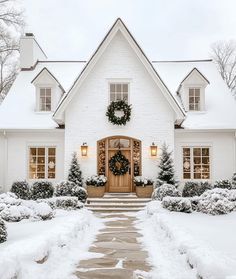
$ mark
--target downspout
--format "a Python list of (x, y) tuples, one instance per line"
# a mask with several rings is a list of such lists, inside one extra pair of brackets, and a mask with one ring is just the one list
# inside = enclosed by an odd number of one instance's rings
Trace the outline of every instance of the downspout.
[(3, 187), (3, 191), (6, 192), (7, 190), (7, 186), (8, 170), (8, 140), (7, 133), (4, 129), (3, 133), (4, 139), (4, 159), (3, 163), (4, 161), (3, 170), (3, 183), (4, 183)]

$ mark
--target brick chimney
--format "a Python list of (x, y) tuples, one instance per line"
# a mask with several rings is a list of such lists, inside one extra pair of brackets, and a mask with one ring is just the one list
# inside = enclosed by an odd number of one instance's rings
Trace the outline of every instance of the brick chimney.
[(38, 60), (46, 60), (47, 58), (46, 54), (44, 52), (36, 40), (33, 33), (26, 33), (20, 40), (20, 65), (21, 69), (29, 69), (33, 67)]

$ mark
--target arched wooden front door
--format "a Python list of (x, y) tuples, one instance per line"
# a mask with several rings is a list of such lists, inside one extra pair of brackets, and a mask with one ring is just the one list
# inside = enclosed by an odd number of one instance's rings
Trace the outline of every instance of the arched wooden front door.
[[(130, 192), (134, 191), (133, 181), (133, 177), (141, 174), (141, 141), (129, 137), (121, 136), (112, 136), (114, 137), (109, 137), (98, 141), (97, 147), (98, 151), (98, 157), (97, 155), (98, 164), (97, 162), (98, 170), (98, 174), (107, 176), (108, 180), (106, 187), (106, 192)], [(130, 167), (128, 172), (123, 175), (114, 175), (112, 171), (109, 168), (109, 160), (119, 151), (128, 159), (130, 163)]]

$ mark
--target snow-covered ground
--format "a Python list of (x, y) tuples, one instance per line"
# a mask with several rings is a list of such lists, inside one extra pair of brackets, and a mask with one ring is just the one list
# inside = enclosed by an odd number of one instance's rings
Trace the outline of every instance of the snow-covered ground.
[(7, 279), (15, 278), (19, 279), (71, 279), (75, 277), (73, 274), (79, 261), (88, 258), (95, 256), (87, 252), (90, 245), (93, 241), (98, 230), (103, 226), (102, 221), (95, 217), (92, 213), (85, 209), (70, 211), (56, 210), (56, 216), (52, 220), (42, 221), (35, 221), (25, 220), (15, 223), (7, 223), (8, 234), (8, 238), (7, 242), (0, 244), (0, 279)]
[(159, 201), (152, 201), (147, 206), (145, 210), (139, 214), (139, 222), (137, 226), (143, 234), (141, 240), (149, 252), (150, 260), (154, 267), (153, 275), (153, 279), (187, 279), (196, 278), (197, 275), (205, 279), (236, 279), (236, 239), (235, 235), (236, 229), (236, 211), (227, 215), (213, 216), (196, 212), (189, 214), (168, 211), (162, 208)]

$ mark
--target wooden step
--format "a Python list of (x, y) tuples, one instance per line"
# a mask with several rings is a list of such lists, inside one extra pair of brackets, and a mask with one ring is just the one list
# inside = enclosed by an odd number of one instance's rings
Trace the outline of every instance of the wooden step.
[(137, 207), (142, 207), (142, 208), (146, 206), (146, 203), (121, 203), (123, 204), (119, 203), (89, 203), (91, 204), (86, 204), (86, 207), (89, 208), (99, 207), (112, 208), (126, 208), (135, 207), (139, 208)]

